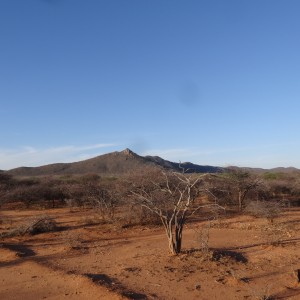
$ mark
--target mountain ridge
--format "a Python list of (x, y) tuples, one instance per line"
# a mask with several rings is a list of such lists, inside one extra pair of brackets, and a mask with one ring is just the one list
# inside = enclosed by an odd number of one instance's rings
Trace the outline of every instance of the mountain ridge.
[(68, 163), (56, 163), (34, 167), (20, 167), (5, 171), (9, 174), (16, 176), (33, 176), (56, 175), (66, 175), (79, 174), (96, 173), (102, 175), (118, 175), (126, 173), (130, 171), (149, 166), (159, 167), (164, 169), (168, 169), (176, 171), (182, 171), (183, 169), (187, 172), (206, 173), (211, 173), (222, 172), (224, 168), (212, 166), (202, 166), (188, 162), (182, 163), (177, 163), (166, 160), (158, 156), (141, 156), (127, 148), (122, 151), (116, 151), (97, 156), (92, 158), (80, 161)]
[(280, 167), (271, 169), (255, 168), (233, 167), (222, 167), (206, 165), (200, 165), (189, 162), (178, 163), (166, 160), (158, 156), (141, 156), (127, 148), (121, 151), (116, 151), (100, 155), (95, 157), (80, 161), (68, 163), (56, 163), (34, 167), (22, 167), (16, 168), (6, 171), (1, 171), (16, 176), (35, 176), (58, 175), (81, 175), (91, 173), (102, 175), (112, 176), (125, 174), (125, 173), (149, 166), (152, 166), (172, 170), (179, 172), (185, 171), (187, 173), (216, 173), (225, 172), (232, 168), (238, 168), (247, 171), (259, 174), (260, 173), (271, 172), (284, 173), (299, 172), (300, 170), (292, 167), (286, 168)]

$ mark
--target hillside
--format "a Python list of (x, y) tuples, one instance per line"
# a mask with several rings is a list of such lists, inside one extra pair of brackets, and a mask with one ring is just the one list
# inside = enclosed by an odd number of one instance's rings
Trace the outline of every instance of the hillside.
[(190, 162), (178, 163), (168, 161), (161, 158), (157, 156), (146, 156), (145, 159), (164, 168), (169, 169), (173, 169), (177, 171), (182, 172), (183, 170), (187, 173), (194, 173), (192, 172), (199, 173), (215, 173), (224, 171), (224, 169), (220, 167), (211, 166), (205, 165), (206, 166), (194, 164)]
[[(128, 149), (119, 152), (117, 151), (98, 156), (90, 159), (71, 163), (58, 163), (35, 167), (21, 167), (5, 171), (9, 174), (16, 176), (34, 176), (57, 175), (79, 175), (91, 173), (108, 176), (120, 175), (139, 169), (151, 166), (182, 172), (183, 170), (187, 173), (214, 173), (223, 172), (231, 168), (239, 168), (234, 166), (225, 168), (214, 166), (194, 164), (190, 162), (178, 163), (169, 161), (157, 156), (141, 156)], [(240, 168), (251, 173), (261, 174), (266, 172), (283, 173), (291, 173), (300, 172), (300, 170), (292, 167), (286, 168), (279, 167), (279, 168), (268, 169), (258, 168)]]
[(181, 164), (168, 161), (156, 156), (145, 156), (147, 157), (140, 156), (129, 149), (118, 152), (114, 152), (102, 155), (89, 159), (77, 162), (69, 163), (60, 163), (52, 164), (36, 167), (22, 167), (9, 170), (7, 173), (16, 176), (34, 176), (55, 175), (78, 174), (96, 173), (102, 175), (109, 175), (109, 176), (122, 174), (148, 166), (152, 166), (161, 167), (165, 169), (172, 169), (176, 171), (182, 171), (182, 167), (189, 172), (199, 172), (197, 173), (208, 172), (213, 173), (222, 171), (222, 168), (210, 166), (202, 166), (190, 163), (183, 163)]
[(272, 173), (277, 173), (290, 174), (300, 172), (300, 170), (296, 168), (292, 167), (278, 167), (269, 169), (259, 168), (241, 167), (242, 168), (236, 167), (227, 167), (230, 168), (238, 168), (246, 171), (249, 172), (256, 174), (262, 174), (267, 172)]

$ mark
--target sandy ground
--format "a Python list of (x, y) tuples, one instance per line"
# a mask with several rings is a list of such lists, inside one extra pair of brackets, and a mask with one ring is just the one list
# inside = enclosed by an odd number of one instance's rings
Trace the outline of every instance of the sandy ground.
[[(67, 209), (55, 209), (44, 211), (1, 211), (1, 220), (0, 231), (5, 232), (17, 227), (37, 215), (48, 215), (54, 217), (60, 227), (59, 231), (31, 236), (20, 236), (0, 240), (0, 299), (138, 299), (200, 299), (204, 300), (221, 299), (300, 299), (300, 286), (296, 272), (300, 269), (300, 210), (294, 209), (286, 212), (272, 224), (263, 219), (258, 219), (248, 216), (233, 217), (211, 222), (197, 222), (187, 225), (184, 232), (183, 254), (174, 257), (168, 253), (167, 244), (164, 232), (161, 227), (143, 227), (139, 226), (124, 228), (117, 224), (97, 224), (91, 211), (81, 211), (71, 212)], [(202, 239), (208, 239), (209, 248), (203, 247)]]

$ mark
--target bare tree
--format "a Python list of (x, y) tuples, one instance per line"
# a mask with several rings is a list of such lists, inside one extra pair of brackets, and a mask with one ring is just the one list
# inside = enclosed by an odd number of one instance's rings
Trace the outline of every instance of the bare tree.
[(202, 205), (204, 204), (196, 200), (201, 192), (207, 192), (204, 187), (204, 181), (208, 174), (197, 176), (195, 174), (189, 175), (172, 172), (157, 172), (157, 171), (142, 177), (141, 181), (132, 183), (131, 194), (140, 204), (159, 216), (160, 219), (163, 225), (167, 236), (169, 248), (172, 254), (178, 255), (181, 252), (182, 244), (183, 229), (187, 219), (189, 217), (196, 213), (201, 208), (213, 205), (218, 207), (218, 203)]
[(84, 191), (86, 199), (92, 206), (95, 209), (99, 212), (103, 220), (109, 219), (110, 221), (114, 219), (116, 207), (118, 203), (118, 195), (117, 191), (113, 185), (107, 185), (96, 183), (91, 182), (84, 185)]
[(238, 203), (238, 207), (239, 211), (242, 211), (247, 195), (252, 191), (256, 189), (260, 186), (262, 182), (261, 179), (257, 178), (253, 176), (248, 172), (238, 169), (231, 169), (229, 173), (228, 173), (226, 177), (228, 182), (229, 182), (229, 188), (233, 197), (235, 198)]
[(114, 218), (116, 208), (119, 201), (119, 195), (114, 182), (108, 182), (104, 183), (100, 179), (96, 180), (87, 180), (80, 183), (73, 184), (65, 187), (65, 192), (68, 196), (67, 202), (71, 207), (75, 206), (84, 207), (88, 206), (93, 208), (96, 212), (100, 214), (103, 220), (107, 221), (108, 220), (112, 221)]

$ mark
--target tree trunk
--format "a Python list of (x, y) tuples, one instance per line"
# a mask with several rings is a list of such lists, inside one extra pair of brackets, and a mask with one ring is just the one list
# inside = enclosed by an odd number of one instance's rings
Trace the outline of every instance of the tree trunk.
[(166, 233), (168, 238), (169, 248), (172, 254), (177, 255), (181, 252), (182, 240), (182, 232), (183, 226), (179, 224), (175, 224), (174, 235), (172, 231), (172, 226), (168, 226), (164, 228), (166, 228)]
[(240, 190), (239, 189), (238, 196), (238, 200), (239, 210), (241, 213), (242, 209), (243, 195), (242, 191)]

